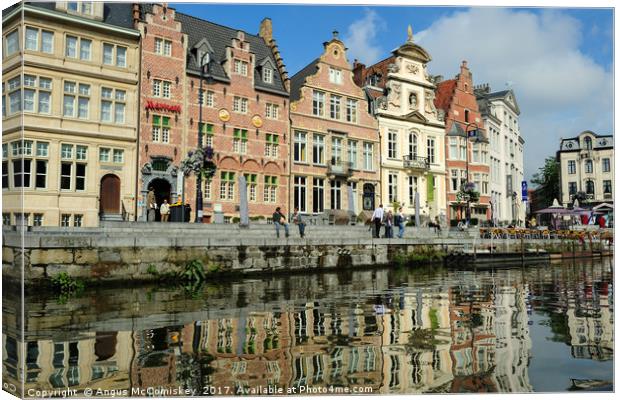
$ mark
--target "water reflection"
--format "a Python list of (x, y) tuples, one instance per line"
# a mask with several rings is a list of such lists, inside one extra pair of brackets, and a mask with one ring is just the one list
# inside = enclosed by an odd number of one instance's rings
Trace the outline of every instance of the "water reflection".
[[(144, 388), (189, 388), (202, 395), (204, 386), (215, 385), (223, 395), (259, 387), (370, 387), (374, 394), (436, 392), (527, 392), (539, 390), (530, 380), (530, 360), (545, 357), (532, 351), (533, 347), (555, 342), (563, 344), (562, 357), (578, 362), (596, 360), (600, 363), (595, 369), (588, 364), (564, 374), (562, 391), (580, 386), (603, 387), (612, 380), (613, 344), (613, 301), (611, 261), (575, 265), (547, 266), (489, 272), (457, 272), (427, 269), (415, 271), (371, 270), (233, 282), (206, 287), (200, 296), (190, 296), (178, 290), (136, 289), (94, 291), (63, 304), (52, 298), (29, 297), (24, 321), (25, 341), (18, 340), (21, 321), (17, 303), (5, 297), (3, 318), (4, 380), (17, 385), (17, 376), (24, 376), (27, 389), (73, 388), (81, 392), (85, 387), (120, 391)], [(539, 374), (555, 365), (544, 365), (543, 359)]]

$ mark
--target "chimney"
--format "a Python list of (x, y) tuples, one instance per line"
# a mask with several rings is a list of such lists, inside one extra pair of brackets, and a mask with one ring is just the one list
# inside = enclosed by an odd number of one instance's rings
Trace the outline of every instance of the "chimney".
[(364, 81), (364, 76), (365, 66), (364, 64), (359, 62), (358, 59), (354, 59), (352, 73), (353, 71), (353, 79), (357, 86), (363, 87), (365, 82)]
[(272, 39), (273, 39), (273, 35), (272, 20), (269, 18), (265, 18), (261, 21), (259, 31), (259, 36), (263, 38), (264, 39), (266, 43), (270, 44)]
[(132, 10), (132, 15), (134, 26), (135, 28), (140, 19), (140, 4), (134, 2)]

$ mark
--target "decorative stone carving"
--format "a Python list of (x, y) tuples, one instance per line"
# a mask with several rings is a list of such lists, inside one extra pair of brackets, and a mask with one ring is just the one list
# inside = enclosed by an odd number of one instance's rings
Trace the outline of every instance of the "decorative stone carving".
[(411, 73), (415, 75), (417, 75), (419, 72), (419, 66), (415, 64), (408, 63), (406, 66), (406, 69)]
[(428, 89), (425, 93), (425, 111), (427, 114), (436, 115), (437, 110), (436, 109), (434, 105), (434, 100), (435, 96), (434, 91)]
[(377, 107), (383, 110), (387, 110), (388, 102), (387, 103), (387, 98), (386, 96), (382, 96), (382, 97), (377, 98)]
[(408, 98), (409, 104), (409, 109), (417, 109), (418, 105), (418, 96), (416, 92), (411, 92), (409, 95), (409, 100)]
[(392, 63), (388, 65), (388, 71), (391, 73), (398, 73), (400, 68), (399, 67), (397, 64), (393, 63)]
[(431, 77), (428, 72), (426, 63), (425, 65), (424, 63), (423, 68), (423, 72), (424, 76), (427, 81), (432, 81)]
[(172, 177), (176, 177), (178, 174), (178, 167), (176, 166), (172, 166), (170, 169), (170, 174)]
[(446, 121), (445, 120), (445, 111), (441, 109), (438, 111), (437, 119), (442, 122)]
[(401, 84), (392, 82), (390, 83), (389, 98), (389, 104), (395, 107), (399, 107), (400, 105), (401, 89)]
[(147, 175), (152, 173), (152, 166), (150, 162), (146, 162), (148, 163), (145, 163), (141, 170), (142, 174), (146, 174)]

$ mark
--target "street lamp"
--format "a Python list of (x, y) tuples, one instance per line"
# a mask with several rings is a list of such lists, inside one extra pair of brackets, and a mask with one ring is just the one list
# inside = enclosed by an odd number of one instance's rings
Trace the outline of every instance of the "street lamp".
[[(465, 122), (466, 144), (466, 186), (470, 182), (469, 173), (469, 150), (468, 145), (470, 137), (474, 137), (477, 141), (477, 124), (474, 122)], [(466, 198), (467, 205), (466, 212), (466, 223), (468, 227), (471, 217), (470, 206), (470, 198), (469, 194)], [(469, 131), (469, 126), (474, 126), (476, 129)], [(473, 134), (470, 136), (470, 132)]]
[[(198, 141), (197, 146), (200, 150), (202, 147), (202, 131), (203, 121), (202, 112), (204, 100), (204, 92), (203, 87), (205, 65), (209, 74), (210, 53), (206, 51), (199, 56), (200, 73), (199, 103)], [(198, 223), (202, 221), (203, 211), (202, 182), (202, 174), (198, 172), (196, 180), (196, 211), (195, 222)]]

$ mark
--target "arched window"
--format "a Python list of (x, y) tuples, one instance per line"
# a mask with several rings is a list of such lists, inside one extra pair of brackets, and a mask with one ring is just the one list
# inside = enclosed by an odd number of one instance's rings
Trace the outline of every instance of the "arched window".
[(586, 193), (589, 194), (594, 194), (595, 189), (594, 188), (594, 181), (590, 180), (587, 180), (586, 183)]
[(412, 157), (417, 157), (418, 151), (418, 141), (417, 134), (413, 132), (409, 132), (409, 156)]
[(590, 150), (592, 149), (592, 141), (591, 137), (587, 136), (584, 140), (584, 145), (585, 149)]

